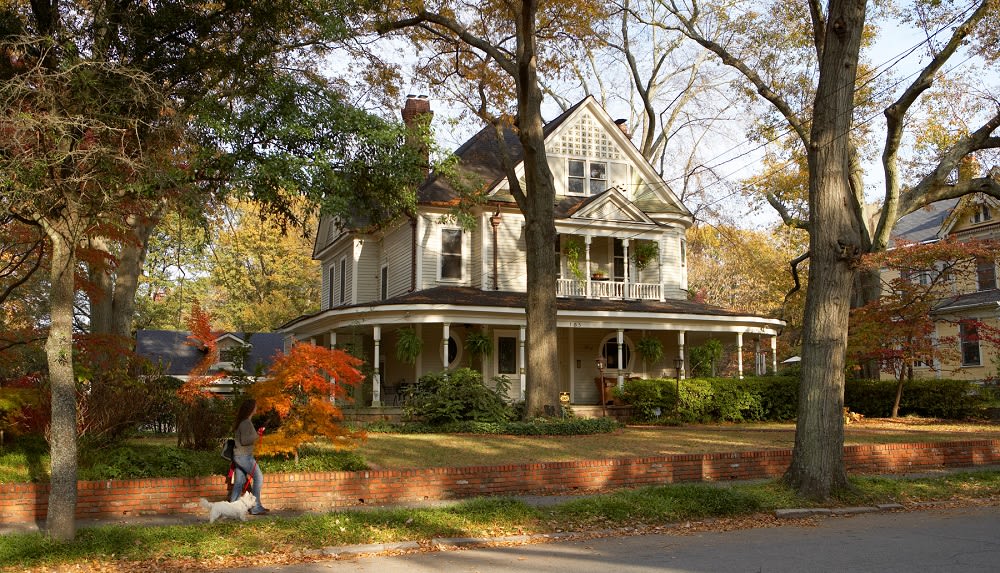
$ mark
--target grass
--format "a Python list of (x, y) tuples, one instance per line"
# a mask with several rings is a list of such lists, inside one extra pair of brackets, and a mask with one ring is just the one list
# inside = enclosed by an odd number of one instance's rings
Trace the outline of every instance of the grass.
[[(74, 543), (55, 542), (38, 533), (0, 535), (0, 572), (83, 563), (93, 570), (150, 571), (248, 566), (292, 561), (297, 550), (336, 546), (409, 540), (424, 541), (437, 537), (493, 537), (507, 535), (628, 528), (632, 530), (657, 527), (671, 523), (712, 518), (742, 518), (746, 527), (766, 520), (765, 511), (813, 505), (777, 482), (742, 484), (684, 484), (640, 488), (575, 500), (551, 507), (537, 508), (511, 498), (476, 499), (445, 508), (354, 511), (286, 518), (272, 518), (241, 523), (226, 521), (186, 526), (144, 527), (111, 526), (80, 530)], [(844, 506), (879, 503), (996, 498), (1000, 493), (1000, 471), (982, 471), (911, 480), (876, 477), (852, 478), (855, 491), (841, 493), (833, 503)]]
[[(264, 473), (366, 469), (452, 467), (525, 463), (708, 452), (727, 452), (792, 448), (794, 443), (794, 424), (763, 423), (759, 424), (699, 425), (673, 427), (629, 427), (612, 433), (575, 436), (513, 436), (442, 434), (393, 434), (373, 433), (352, 452), (335, 452), (321, 446), (305, 451), (298, 461), (263, 457), (260, 461)], [(197, 452), (173, 447), (173, 437), (135, 439), (128, 447), (85, 453), (81, 458), (80, 479), (103, 479), (153, 477), (186, 477), (224, 473), (229, 466), (215, 451)], [(978, 439), (1000, 439), (1000, 424), (962, 423), (903, 417), (896, 420), (865, 420), (845, 426), (845, 444), (927, 442)], [(0, 447), (0, 482), (47, 481), (48, 454), (37, 445), (26, 450)]]

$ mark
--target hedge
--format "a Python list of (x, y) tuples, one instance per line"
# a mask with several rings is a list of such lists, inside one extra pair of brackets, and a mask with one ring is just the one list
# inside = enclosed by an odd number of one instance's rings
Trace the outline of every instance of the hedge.
[[(799, 377), (785, 376), (749, 377), (742, 380), (726, 378), (694, 378), (680, 381), (680, 402), (677, 401), (677, 379), (627, 380), (622, 389), (615, 389), (615, 397), (633, 408), (631, 421), (638, 423), (675, 423), (679, 421), (688, 423), (782, 421), (794, 419), (797, 411)], [(948, 419), (964, 419), (982, 416), (992, 396), (971, 381), (953, 380), (916, 380), (905, 384), (899, 414)], [(868, 417), (889, 417), (896, 393), (896, 382), (891, 380), (847, 380), (845, 390), (845, 407)]]

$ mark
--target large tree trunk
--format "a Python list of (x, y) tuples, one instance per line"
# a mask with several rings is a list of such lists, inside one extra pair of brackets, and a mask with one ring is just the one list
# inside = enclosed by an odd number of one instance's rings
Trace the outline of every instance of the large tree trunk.
[(46, 520), (46, 528), (51, 538), (67, 541), (75, 538), (75, 514), (77, 494), (77, 435), (76, 418), (77, 414), (76, 389), (72, 358), (73, 344), (73, 318), (75, 256), (76, 244), (71, 223), (66, 225), (64, 221), (49, 221), (42, 223), (52, 243), (51, 266), (51, 320), (46, 346), (51, 396), (51, 422), (49, 433), (51, 464), (50, 490)]
[(538, 6), (536, 0), (526, 0), (522, 3), (518, 21), (517, 64), (518, 123), (520, 140), (524, 151), (525, 192), (528, 209), (524, 211), (526, 222), (525, 230), (527, 275), (527, 371), (530, 381), (526, 389), (525, 416), (529, 417), (547, 414), (554, 415), (558, 413), (558, 396), (559, 388), (557, 342), (555, 257), (553, 247), (555, 239), (554, 212), (554, 184), (545, 154), (543, 123), (540, 110), (542, 95), (538, 85), (536, 70), (535, 18)]
[[(150, 215), (130, 216), (129, 225), (129, 232), (117, 255), (117, 262), (112, 272), (109, 268), (92, 269), (90, 275), (91, 280), (97, 288), (97, 295), (90, 297), (90, 326), (92, 334), (102, 334), (120, 337), (125, 340), (133, 340), (132, 330), (135, 312), (135, 298), (151, 235), (161, 220), (165, 202), (161, 200)], [(91, 240), (92, 246), (113, 255), (108, 242), (100, 238), (95, 238)]]
[(854, 277), (853, 262), (862, 250), (860, 224), (852, 208), (852, 193), (850, 184), (849, 141), (858, 58), (867, 2), (863, 0), (831, 0), (828, 23), (814, 110), (809, 152), (810, 194), (810, 266), (803, 338), (802, 368), (796, 436), (792, 462), (784, 478), (804, 496), (825, 500), (833, 490), (849, 486), (843, 456), (843, 405), (845, 356), (852, 285)]

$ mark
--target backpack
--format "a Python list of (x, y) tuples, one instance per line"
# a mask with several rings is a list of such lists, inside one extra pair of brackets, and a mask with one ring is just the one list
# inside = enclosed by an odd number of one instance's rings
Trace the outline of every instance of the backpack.
[(221, 452), (221, 456), (225, 459), (231, 461), (233, 460), (235, 444), (234, 438), (227, 438), (223, 443)]

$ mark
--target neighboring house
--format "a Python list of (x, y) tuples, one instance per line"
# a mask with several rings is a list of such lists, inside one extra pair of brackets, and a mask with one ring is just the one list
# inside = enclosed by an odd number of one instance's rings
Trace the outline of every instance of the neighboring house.
[[(980, 338), (974, 323), (980, 323), (993, 328), (1000, 328), (1000, 293), (997, 277), (997, 261), (994, 257), (977, 260), (975, 269), (945, 283), (945, 291), (931, 313), (935, 324), (935, 336), (937, 340), (949, 340), (954, 347), (933, 364), (921, 364), (914, 367), (914, 377), (943, 377), (974, 380), (982, 380), (997, 376), (1000, 362), (996, 345)], [(925, 243), (936, 242), (947, 238), (959, 241), (990, 239), (1000, 241), (1000, 202), (986, 195), (974, 194), (958, 199), (940, 201), (901, 218), (897, 223), (894, 237), (913, 243)], [(923, 272), (914, 273), (911, 280), (924, 281), (930, 279), (925, 273), (934, 273), (933, 268)]]
[[(524, 219), (508, 189), (493, 129), (483, 129), (457, 150), (462, 172), (476, 180), (488, 193), (488, 201), (473, 211), (474, 227), (462, 228), (448, 215), (457, 204), (457, 194), (447, 180), (432, 173), (418, 190), (417, 215), (378, 229), (347, 229), (324, 219), (320, 224), (313, 256), (322, 262), (324, 294), (320, 312), (295, 319), (281, 328), (293, 339), (327, 346), (352, 346), (373, 368), (372, 405), (394, 402), (401, 384), (411, 383), (425, 373), (464, 366), (480, 369), (487, 381), (498, 375), (511, 379), (511, 398), (523, 400), (526, 383), (526, 264)], [(546, 150), (556, 186), (555, 225), (559, 236), (553, 248), (558, 257), (557, 310), (560, 386), (574, 404), (600, 403), (599, 359), (605, 376), (620, 385), (627, 377), (684, 376), (685, 348), (716, 338), (730, 346), (767, 353), (764, 363), (770, 371), (776, 367), (775, 340), (783, 321), (738, 313), (688, 300), (685, 232), (694, 218), (627, 137), (622, 121), (615, 122), (590, 96), (545, 126)], [(423, 344), (414, 364), (399, 359), (394, 347), (401, 331), (412, 327)], [(643, 360), (636, 347), (643, 337), (660, 341), (664, 356), (654, 364)], [(464, 341), (485, 335), (493, 345), (489, 357), (473, 362)], [(406, 122), (431, 110), (426, 96), (409, 96), (402, 113)], [(510, 131), (505, 142), (521, 176), (522, 146)]]
[[(246, 333), (229, 332), (220, 334), (216, 341), (217, 354), (209, 371), (213, 374), (222, 372), (253, 380), (267, 373), (274, 355), (283, 348), (284, 335), (280, 333)], [(162, 368), (164, 374), (186, 382), (191, 372), (205, 357), (207, 349), (192, 345), (189, 340), (190, 332), (155, 330), (139, 330), (136, 335), (136, 353)], [(221, 394), (232, 394), (234, 380), (227, 376), (214, 382), (209, 390)]]

